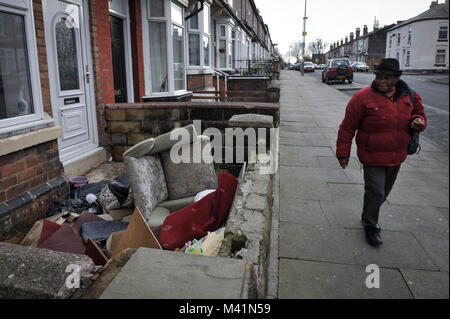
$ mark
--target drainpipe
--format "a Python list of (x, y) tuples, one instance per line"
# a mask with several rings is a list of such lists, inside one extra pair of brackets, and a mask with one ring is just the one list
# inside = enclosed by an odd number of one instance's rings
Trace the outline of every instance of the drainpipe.
[(197, 0), (197, 4), (199, 1), (201, 5), (200, 8), (199, 8), (186, 17), (185, 16), (185, 21), (189, 20), (191, 18), (200, 12), (204, 9), (204, 4), (205, 0)]

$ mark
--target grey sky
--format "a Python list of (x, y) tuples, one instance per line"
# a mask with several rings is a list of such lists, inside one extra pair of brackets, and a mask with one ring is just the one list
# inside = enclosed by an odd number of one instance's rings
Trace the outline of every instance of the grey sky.
[[(306, 27), (307, 35), (306, 40), (307, 44), (316, 38), (321, 38), (329, 44), (349, 36), (350, 32), (355, 32), (357, 27), (361, 28), (361, 34), (364, 25), (368, 25), (369, 32), (373, 30), (375, 15), (381, 26), (387, 25), (411, 18), (427, 10), (432, 0), (307, 0), (307, 22)], [(304, 7), (306, 0), (254, 0), (264, 21), (269, 27), (273, 43), (277, 43), (281, 54), (287, 53), (290, 45), (294, 42), (302, 39)], [(439, 0), (440, 4), (445, 0)]]

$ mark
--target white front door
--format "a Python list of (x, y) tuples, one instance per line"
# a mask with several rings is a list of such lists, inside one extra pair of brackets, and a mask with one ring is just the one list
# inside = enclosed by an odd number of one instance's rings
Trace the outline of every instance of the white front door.
[(84, 0), (70, 0), (70, 2), (55, 0), (43, 0), (44, 22), (51, 98), (53, 115), (62, 129), (62, 135), (58, 141), (61, 162), (67, 164), (88, 154), (97, 147), (98, 143), (93, 82), (92, 75), (92, 65), (90, 52), (87, 5)]

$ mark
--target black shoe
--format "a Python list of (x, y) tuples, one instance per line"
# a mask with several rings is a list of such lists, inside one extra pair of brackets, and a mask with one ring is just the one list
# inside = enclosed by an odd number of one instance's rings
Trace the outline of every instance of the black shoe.
[(364, 227), (366, 238), (369, 244), (373, 246), (378, 246), (382, 244), (383, 244), (383, 242), (380, 235), (380, 231), (376, 229), (368, 227)]
[[(362, 223), (364, 227), (370, 227), (370, 225), (366, 220), (363, 212), (361, 216)], [(378, 224), (375, 225), (375, 226), (378, 231), (381, 231), (381, 226)]]

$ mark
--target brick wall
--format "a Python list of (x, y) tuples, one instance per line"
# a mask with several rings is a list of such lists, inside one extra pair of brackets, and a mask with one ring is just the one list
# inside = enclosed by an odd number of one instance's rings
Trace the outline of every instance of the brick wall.
[(244, 102), (269, 102), (270, 95), (267, 89), (271, 81), (269, 78), (248, 78), (244, 79), (228, 79), (227, 86), (227, 100), (233, 102), (243, 101)]
[(98, 0), (91, 0), (89, 3), (89, 12), (93, 68), (93, 74), (95, 86), (96, 111), (97, 115), (99, 140), (100, 145), (105, 145), (109, 143), (107, 134), (105, 133), (106, 124), (103, 120), (104, 108), (105, 103), (114, 103), (114, 85), (112, 59), (111, 39), (110, 34), (110, 25), (108, 1)]
[(0, 202), (8, 201), (13, 199), (25, 192), (29, 190), (37, 187), (57, 177), (63, 175), (63, 169), (59, 157), (57, 141), (53, 140), (42, 144), (12, 153), (0, 157)]
[(35, 24), (36, 36), (36, 41), (37, 45), (39, 66), (41, 86), (42, 99), (44, 111), (52, 117), (52, 112), (50, 92), (49, 80), (47, 58), (45, 37), (42, 4), (42, 0), (33, 0), (33, 7)]
[(133, 72), (134, 98), (135, 102), (143, 102), (142, 98), (145, 94), (145, 88), (144, 71), (143, 58), (142, 35), (142, 27), (141, 10), (140, 1), (134, 0), (129, 0), (129, 6), (131, 26), (131, 42), (132, 50)]
[(196, 75), (187, 75), (187, 89), (190, 91), (201, 90), (212, 87), (214, 86), (213, 79), (213, 75), (211, 74), (200, 74)]
[(146, 139), (159, 136), (172, 130), (177, 127), (182, 127), (193, 123), (193, 120), (202, 120), (202, 131), (209, 127), (214, 127), (223, 130), (228, 127), (228, 121), (233, 115), (253, 113), (274, 116), (274, 126), (279, 126), (279, 105), (268, 103), (216, 103), (147, 103), (125, 104), (116, 104), (106, 105), (106, 120), (108, 124), (108, 133), (111, 139), (111, 150), (114, 161), (122, 161), (122, 154), (127, 150), (138, 143)]

